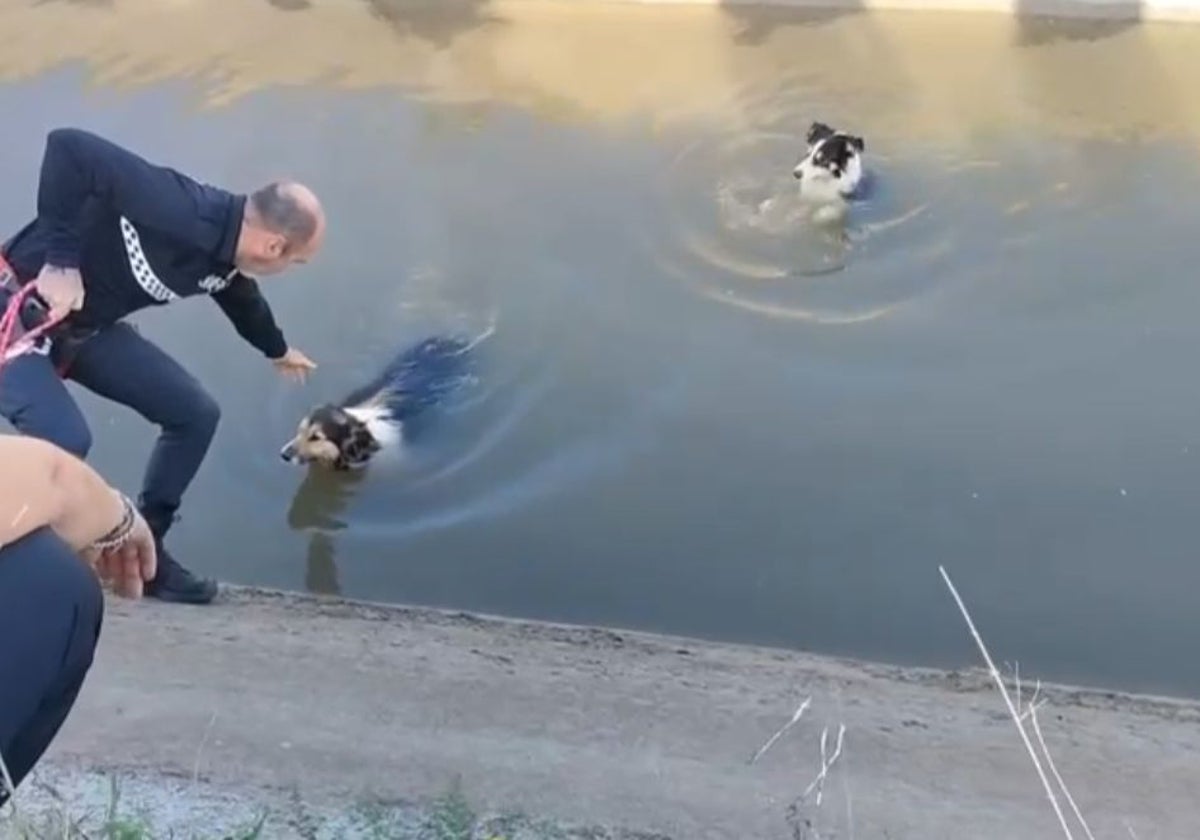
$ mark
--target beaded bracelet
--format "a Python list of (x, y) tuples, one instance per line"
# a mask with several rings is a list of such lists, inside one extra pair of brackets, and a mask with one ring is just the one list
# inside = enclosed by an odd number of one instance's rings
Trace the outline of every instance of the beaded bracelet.
[(92, 543), (92, 549), (101, 553), (105, 553), (118, 548), (126, 543), (132, 535), (136, 518), (135, 510), (131, 501), (123, 494), (118, 493), (123, 509), (123, 514), (120, 523), (104, 536)]

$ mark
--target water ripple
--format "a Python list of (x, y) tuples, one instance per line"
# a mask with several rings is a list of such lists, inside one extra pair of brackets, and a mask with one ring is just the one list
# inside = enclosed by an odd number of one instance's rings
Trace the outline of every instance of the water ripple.
[(803, 153), (806, 130), (815, 119), (859, 130), (821, 103), (799, 76), (772, 85), (737, 92), (746, 123), (705, 131), (682, 146), (663, 171), (656, 188), (659, 224), (642, 237), (661, 274), (701, 297), (759, 315), (825, 325), (855, 324), (877, 320), (918, 299), (936, 285), (937, 273), (929, 270), (945, 253), (945, 231), (929, 218), (941, 194), (912, 162), (877, 152), (868, 136), (866, 191), (850, 204), (843, 219), (820, 219), (813, 204), (803, 200), (791, 171)]

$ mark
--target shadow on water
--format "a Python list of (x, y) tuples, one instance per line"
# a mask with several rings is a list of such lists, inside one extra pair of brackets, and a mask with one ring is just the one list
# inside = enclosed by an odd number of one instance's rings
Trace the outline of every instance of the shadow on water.
[(1093, 42), (1116, 36), (1136, 27), (1142, 22), (1143, 10), (1141, 0), (1123, 0), (1105, 5), (1108, 18), (1104, 19), (1054, 16), (1036, 13), (1041, 0), (1017, 0), (1016, 5), (1017, 14), (1016, 45), (1020, 47), (1039, 47), (1061, 42)]
[[(491, 0), (362, 0), (375, 18), (391, 26), (398, 34), (415, 37), (441, 47), (447, 46), (460, 35), (478, 28), (495, 25), (503, 22), (501, 18), (485, 11)], [(313, 8), (312, 0), (266, 0), (267, 5), (283, 11), (307, 11)], [(112, 0), (56, 0), (90, 5), (111, 5)], [(54, 0), (37, 0), (41, 2), (57, 2)]]
[(488, 12), (489, 0), (364, 0), (373, 16), (391, 26), (398, 34), (415, 37), (441, 47), (447, 46), (462, 34), (479, 28), (495, 26), (504, 22), (502, 18)]
[(284, 11), (303, 11), (312, 8), (311, 0), (267, 0), (268, 4), (275, 8)]
[(733, 40), (740, 45), (756, 46), (765, 43), (779, 29), (794, 27), (810, 27), (824, 25), (845, 17), (862, 13), (864, 9), (857, 2), (846, 2), (837, 7), (799, 9), (740, 3), (726, 3), (721, 6), (724, 13), (737, 22), (738, 27)]

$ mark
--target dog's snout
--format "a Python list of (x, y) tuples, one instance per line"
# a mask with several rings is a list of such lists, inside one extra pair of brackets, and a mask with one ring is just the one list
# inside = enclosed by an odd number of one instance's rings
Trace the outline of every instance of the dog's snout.
[(792, 173), (795, 179), (800, 180), (802, 179), (802, 170), (799, 168), (795, 168)]
[(290, 462), (295, 458), (295, 445), (289, 444), (280, 451), (280, 456), (283, 461)]

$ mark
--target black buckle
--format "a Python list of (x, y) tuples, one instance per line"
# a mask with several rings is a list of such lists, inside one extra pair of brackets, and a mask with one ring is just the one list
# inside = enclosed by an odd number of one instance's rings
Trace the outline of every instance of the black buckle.
[(43, 325), (49, 318), (50, 311), (48, 306), (36, 291), (33, 290), (22, 299), (18, 314), (22, 325), (26, 331), (31, 331)]

